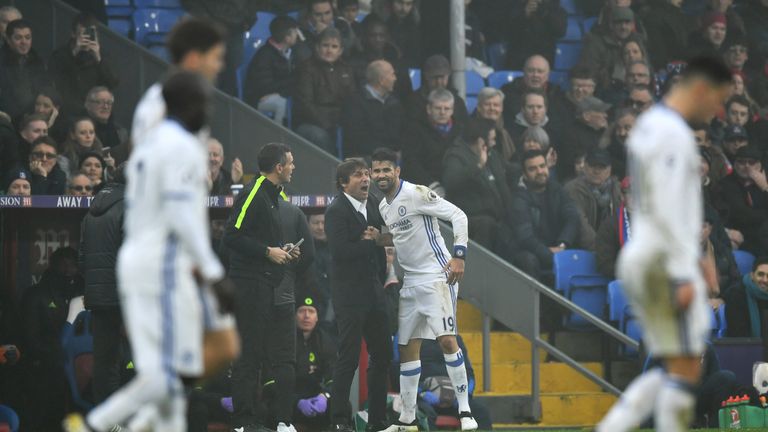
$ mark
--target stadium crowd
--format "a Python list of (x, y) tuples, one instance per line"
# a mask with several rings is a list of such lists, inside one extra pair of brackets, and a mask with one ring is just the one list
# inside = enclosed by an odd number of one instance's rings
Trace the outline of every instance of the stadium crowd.
[[(486, 77), (494, 67), (521, 72), (517, 79), (478, 90), (471, 105), (451, 85), (451, 65), (447, 57), (447, 25), (429, 27), (445, 6), (426, 0), (372, 0), (369, 14), (357, 22), (362, 2), (355, 0), (261, 1), (261, 9), (279, 14), (269, 25), (271, 36), (248, 63), (242, 85), (243, 100), (334, 156), (369, 158), (375, 148), (387, 147), (399, 153), (403, 179), (427, 186), (460, 207), (469, 217), (470, 237), (542, 282), (552, 284), (553, 254), (570, 248), (594, 251), (600, 272), (614, 279), (616, 258), (623, 244), (631, 238), (632, 204), (627, 193), (634, 185), (624, 145), (637, 117), (665, 94), (694, 54), (719, 54), (733, 70), (733, 95), (710, 123), (693, 125), (701, 154), (701, 177), (706, 207), (701, 243), (703, 254), (717, 265), (719, 287), (709, 287), (712, 308), (727, 304), (728, 336), (760, 336), (768, 317), (768, 258), (757, 258), (752, 272), (741, 276), (732, 251), (745, 250), (758, 257), (768, 256), (768, 179), (765, 169), (768, 134), (768, 0), (575, 0), (582, 16), (596, 17), (590, 30), (585, 29), (578, 63), (567, 71), (554, 71), (558, 41), (567, 34), (570, 16), (557, 0), (466, 0), (466, 47), (468, 68)], [(38, 28), (13, 7), (0, 7), (0, 189), (7, 195), (68, 195), (96, 197), (84, 223), (121, 224), (123, 184), (121, 165), (131, 155), (130, 131), (112, 118), (121, 74), (109, 67), (95, 27), (104, 5), (95, 5), (72, 21), (70, 40), (45, 59), (34, 49)], [(71, 301), (85, 294), (85, 305), (94, 312), (94, 330), (114, 339), (114, 350), (95, 352), (94, 384), (87, 397), (97, 403), (105, 398), (130, 376), (130, 353), (120, 329), (114, 275), (108, 275), (114, 256), (87, 270), (75, 249), (63, 248), (54, 253), (42, 279), (19, 299), (1, 298), (0, 319), (0, 401), (18, 410), (26, 431), (51, 431), (71, 406), (58, 336), (66, 321)], [(339, 338), (331, 284), (333, 261), (324, 227), (326, 215), (317, 211), (283, 229), (309, 232), (302, 250), (306, 266), (295, 267), (295, 306), (289, 303), (290, 327), (296, 334), (295, 353), (288, 362), (295, 368), (295, 390), (291, 396), (297, 423), (320, 429), (332, 423), (328, 400)], [(222, 376), (191, 393), (190, 430), (204, 430), (208, 421), (227, 420), (233, 411), (231, 376)], [(225, 158), (223, 143), (208, 139), (210, 195), (228, 195), (259, 167), (245, 167), (237, 157)], [(270, 387), (275, 370), (264, 367), (258, 393), (265, 425), (280, 391)], [(424, 387), (423, 411), (434, 413), (451, 405)], [(227, 25), (228, 20), (201, 6), (207, 1), (182, 1), (191, 14), (205, 14)], [(385, 286), (398, 285), (391, 249), (387, 257)], [(242, 51), (242, 26), (228, 25), (236, 53)], [(221, 221), (214, 221), (213, 241), (226, 237)], [(222, 75), (221, 89), (235, 94), (232, 79)], [(222, 261), (231, 263), (233, 247), (220, 247)], [(433, 374), (422, 379), (446, 377), (440, 358)], [(228, 55), (225, 73), (233, 72), (239, 59)], [(414, 87), (408, 69), (420, 69), (420, 84)], [(90, 239), (120, 245), (119, 227), (114, 237)], [(240, 17), (250, 29), (257, 9)], [(101, 361), (121, 366), (110, 372), (99, 368)], [(492, 47), (504, 47), (505, 56), (489, 55)], [(554, 82), (555, 73), (568, 73), (566, 81)], [(423, 363), (429, 361), (429, 346), (423, 346)], [(283, 13), (299, 9), (298, 20)], [(396, 296), (385, 303), (392, 310)]]

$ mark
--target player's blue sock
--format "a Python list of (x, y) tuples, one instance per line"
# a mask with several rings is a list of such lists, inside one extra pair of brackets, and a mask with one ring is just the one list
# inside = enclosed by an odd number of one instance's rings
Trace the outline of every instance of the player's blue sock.
[(666, 379), (666, 375), (661, 368), (656, 368), (646, 372), (633, 381), (596, 428), (597, 432), (622, 432), (634, 430), (652, 414), (656, 399)]
[(679, 378), (668, 375), (656, 401), (655, 410), (655, 424), (656, 430), (668, 432), (680, 432), (687, 431), (692, 420), (695, 402), (695, 386)]
[(407, 424), (411, 423), (415, 420), (416, 412), (416, 405), (418, 389), (418, 385), (421, 371), (421, 363), (419, 359), (415, 361), (401, 363), (400, 368), (400, 392), (403, 408), (399, 418), (400, 422)]
[(462, 351), (460, 349), (456, 353), (450, 354), (444, 354), (444, 357), (448, 374), (455, 391), (456, 396), (459, 406), (459, 412), (471, 412), (469, 405), (469, 387), (464, 358)]

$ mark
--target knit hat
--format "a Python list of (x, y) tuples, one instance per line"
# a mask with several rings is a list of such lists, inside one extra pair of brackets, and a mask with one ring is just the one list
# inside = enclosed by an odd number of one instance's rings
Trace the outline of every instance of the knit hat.
[(727, 24), (726, 16), (722, 13), (716, 12), (712, 12), (705, 15), (702, 20), (702, 28), (705, 29), (709, 27), (715, 23), (719, 23), (725, 25)]
[(581, 113), (588, 112), (600, 112), (605, 113), (611, 108), (611, 104), (606, 103), (596, 97), (592, 96), (588, 96), (576, 103), (577, 112)]
[(319, 309), (314, 298), (310, 296), (306, 296), (305, 298), (295, 303), (296, 309), (297, 310), (302, 307), (312, 307), (317, 311), (319, 312)]
[(598, 166), (608, 167), (612, 165), (612, 161), (610, 155), (606, 150), (595, 148), (587, 153), (585, 160), (586, 164), (593, 167)]
[(631, 178), (628, 176), (622, 179), (620, 186), (622, 190), (627, 190), (631, 188)]
[(744, 127), (737, 125), (731, 125), (725, 128), (724, 135), (724, 141), (741, 140), (748, 140), (748, 134)]
[(6, 176), (4, 185), (7, 192), (13, 182), (19, 179), (27, 180), (29, 182), (31, 178), (31, 174), (27, 170), (23, 169), (14, 169), (9, 172)]
[(756, 146), (748, 145), (738, 149), (735, 156), (735, 160), (742, 159), (762, 161), (762, 153)]
[(634, 21), (634, 12), (630, 8), (624, 7), (617, 7), (613, 9), (611, 16), (612, 21)]

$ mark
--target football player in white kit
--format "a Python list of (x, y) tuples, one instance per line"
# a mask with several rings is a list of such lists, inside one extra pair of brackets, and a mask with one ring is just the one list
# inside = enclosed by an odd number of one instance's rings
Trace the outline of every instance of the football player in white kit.
[(206, 123), (211, 100), (211, 85), (196, 73), (182, 72), (172, 76), (163, 86), (162, 94), (167, 105), (167, 118), (147, 134), (146, 139), (151, 143), (134, 149), (126, 171), (127, 185), (126, 196), (125, 239), (118, 256), (118, 284), (127, 332), (133, 351), (133, 360), (137, 374), (133, 380), (89, 413), (85, 422), (77, 415), (68, 417), (63, 424), (66, 431), (114, 431), (140, 411), (153, 406), (153, 429), (171, 432), (186, 432), (186, 405), (182, 377), (199, 377), (203, 371), (203, 336), (204, 322), (212, 319), (208, 291), (199, 285), (217, 283), (224, 278), (224, 269), (210, 246), (206, 200), (207, 192), (207, 165), (206, 148), (195, 135)]
[[(399, 263), (404, 271), (404, 283), (400, 292), (399, 313), (400, 391), (403, 407), (398, 421), (388, 428), (386, 432), (412, 432), (418, 430), (415, 417), (418, 387), (421, 370), (420, 353), (421, 339), (437, 339), (443, 351), (448, 373), (456, 394), (462, 430), (476, 430), (478, 426), (471, 413), (467, 375), (462, 352), (456, 341), (456, 306), (458, 283), (463, 276), (468, 237), (468, 221), (464, 212), (425, 186), (417, 185), (401, 180), (396, 153), (383, 147), (372, 154), (372, 174), (377, 186), (386, 195), (378, 207), (392, 237)], [(454, 233), (453, 255), (450, 254), (440, 233), (439, 219), (451, 221)]]
[(630, 176), (632, 180), (632, 240), (625, 245), (619, 257), (618, 272), (633, 311), (643, 326), (643, 339), (651, 356), (663, 359), (664, 370), (657, 368), (646, 372), (631, 383), (620, 399), (597, 427), (600, 432), (619, 432), (633, 430), (654, 412), (656, 430), (668, 432), (686, 431), (692, 418), (695, 401), (695, 388), (700, 379), (701, 358), (710, 328), (706, 284), (716, 281), (714, 269), (701, 258), (700, 238), (703, 222), (703, 211), (699, 155), (690, 123), (710, 122), (729, 94), (731, 86), (731, 72), (720, 59), (701, 57), (690, 60), (680, 82), (671, 89), (662, 102), (640, 116), (627, 141)]

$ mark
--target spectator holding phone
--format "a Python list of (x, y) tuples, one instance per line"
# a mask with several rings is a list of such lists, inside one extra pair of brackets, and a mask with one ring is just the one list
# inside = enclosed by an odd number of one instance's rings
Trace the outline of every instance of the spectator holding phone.
[(96, 26), (98, 22), (94, 16), (87, 14), (80, 14), (72, 21), (71, 34), (69, 41), (55, 50), (52, 54), (49, 61), (49, 70), (56, 87), (61, 93), (66, 111), (72, 113), (80, 111), (89, 90), (94, 87), (103, 86), (112, 90), (118, 85), (118, 78), (103, 59)]

